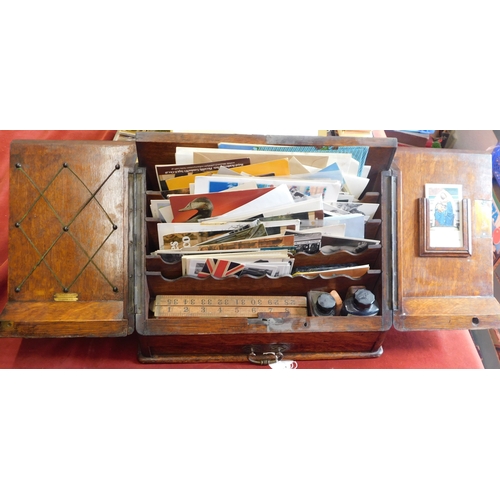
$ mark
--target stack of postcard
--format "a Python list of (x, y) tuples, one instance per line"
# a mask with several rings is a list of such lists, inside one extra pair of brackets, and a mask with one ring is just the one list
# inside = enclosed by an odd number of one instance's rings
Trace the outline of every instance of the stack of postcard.
[[(294, 256), (297, 252), (314, 253), (320, 251), (324, 237), (333, 238), (348, 245), (371, 244), (380, 242), (365, 239), (365, 223), (372, 218), (378, 208), (377, 204), (359, 202), (359, 197), (367, 185), (370, 167), (365, 165), (368, 147), (347, 147), (325, 150), (292, 147), (221, 143), (218, 148), (177, 148), (175, 165), (156, 165), (158, 183), (163, 195), (162, 199), (151, 200), (151, 213), (157, 220), (159, 247), (155, 254), (173, 253), (182, 255), (182, 275), (201, 277), (211, 276), (219, 278), (245, 275), (277, 277), (294, 274)], [(300, 274), (308, 274), (308, 270), (299, 270)]]

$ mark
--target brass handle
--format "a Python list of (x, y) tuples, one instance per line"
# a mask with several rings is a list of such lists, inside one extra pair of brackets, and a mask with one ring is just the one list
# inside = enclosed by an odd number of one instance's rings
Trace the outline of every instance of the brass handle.
[(249, 353), (248, 358), (249, 361), (255, 364), (263, 365), (267, 365), (278, 362), (283, 358), (283, 354), (280, 352), (265, 352), (261, 354), (257, 354), (253, 351)]

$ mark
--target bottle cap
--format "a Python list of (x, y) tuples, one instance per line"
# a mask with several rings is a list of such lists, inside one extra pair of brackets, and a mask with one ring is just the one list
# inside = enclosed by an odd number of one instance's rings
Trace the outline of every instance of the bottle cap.
[(325, 314), (331, 314), (333, 311), (336, 305), (334, 298), (328, 293), (323, 293), (318, 296), (317, 301), (317, 308), (320, 313)]
[(360, 289), (355, 292), (353, 300), (354, 304), (360, 309), (368, 309), (375, 302), (375, 298), (374, 294), (370, 291), (366, 289)]

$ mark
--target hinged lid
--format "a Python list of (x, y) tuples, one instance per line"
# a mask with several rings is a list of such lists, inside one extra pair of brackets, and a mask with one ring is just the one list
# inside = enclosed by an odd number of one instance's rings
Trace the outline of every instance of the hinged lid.
[(129, 311), (129, 199), (128, 176), (135, 164), (135, 144), (130, 142), (86, 141), (13, 141), (11, 145), (8, 302), (1, 316), (0, 333), (7, 327), (9, 336), (32, 336), (125, 335), (133, 330), (133, 311)]
[[(394, 277), (397, 291), (394, 306), (394, 327), (400, 330), (467, 329), (499, 327), (500, 321), (500, 305), (494, 296), (493, 285), (491, 214), (492, 190), (491, 155), (468, 152), (445, 150), (408, 148), (398, 150), (393, 164), (398, 185), (396, 205), (397, 235), (397, 273)], [(454, 196), (450, 200), (454, 213), (453, 222), (441, 222), (434, 216), (442, 207), (436, 205), (435, 194), (443, 189)]]

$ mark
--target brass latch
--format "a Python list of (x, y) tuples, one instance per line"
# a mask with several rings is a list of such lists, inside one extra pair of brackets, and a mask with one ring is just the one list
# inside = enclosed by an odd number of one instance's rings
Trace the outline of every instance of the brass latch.
[(257, 354), (253, 351), (248, 354), (248, 360), (254, 364), (265, 365), (276, 363), (283, 358), (283, 354), (280, 352), (272, 352), (272, 351), (261, 353), (263, 354)]

